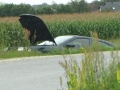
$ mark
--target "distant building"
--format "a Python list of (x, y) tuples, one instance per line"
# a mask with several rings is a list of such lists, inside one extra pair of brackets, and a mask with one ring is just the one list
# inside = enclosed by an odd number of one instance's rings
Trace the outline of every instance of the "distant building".
[(99, 10), (102, 11), (120, 11), (120, 2), (105, 2), (105, 4), (104, 5), (99, 7)]

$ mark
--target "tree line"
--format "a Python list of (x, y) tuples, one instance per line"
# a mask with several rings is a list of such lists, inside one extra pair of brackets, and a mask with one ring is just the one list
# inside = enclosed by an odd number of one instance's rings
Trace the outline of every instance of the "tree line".
[(0, 4), (0, 17), (11, 16), (17, 16), (21, 14), (51, 14), (58, 13), (56, 14), (65, 13), (83, 13), (88, 12), (97, 11), (100, 5), (104, 5), (105, 2), (111, 2), (120, 1), (120, 0), (103, 0), (97, 1), (99, 0), (95, 0), (91, 3), (88, 3), (84, 0), (72, 0), (67, 4), (56, 4), (54, 1), (52, 5), (48, 5), (47, 3), (44, 3), (40, 5), (34, 5), (26, 4), (22, 3), (18, 5), (14, 4)]

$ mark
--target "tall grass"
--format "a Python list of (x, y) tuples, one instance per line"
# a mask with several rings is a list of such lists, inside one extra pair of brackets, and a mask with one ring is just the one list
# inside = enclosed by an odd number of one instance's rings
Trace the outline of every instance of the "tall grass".
[(68, 89), (66, 90), (119, 90), (120, 88), (120, 57), (118, 52), (114, 52), (112, 51), (108, 53), (98, 52), (89, 52), (89, 53), (83, 48), (80, 49), (83, 51), (84, 57), (82, 60), (83, 61), (77, 60), (76, 60), (72, 58), (69, 60), (68, 61), (65, 57), (65, 62), (60, 62), (60, 65), (64, 68), (67, 80), (66, 85), (63, 85), (62, 88), (64, 90), (63, 87), (66, 86), (67, 86)]

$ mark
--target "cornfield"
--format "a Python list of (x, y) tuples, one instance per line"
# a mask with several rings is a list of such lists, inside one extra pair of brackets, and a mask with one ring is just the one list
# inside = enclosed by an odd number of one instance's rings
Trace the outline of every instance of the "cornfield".
[(1, 42), (0, 46), (1, 48), (4, 47), (2, 48), (7, 47), (12, 47), (16, 46), (14, 47), (21, 46), (26, 46), (28, 44), (27, 39), (24, 38), (24, 33), (22, 27), (21, 28), (20, 24), (14, 22), (10, 23), (2, 23), (1, 21), (0, 26), (0, 42)]
[[(36, 15), (39, 17), (45, 22), (53, 37), (55, 37), (61, 35), (72, 35), (70, 34), (79, 35), (90, 36), (90, 32), (93, 31), (97, 32), (99, 38), (104, 39), (119, 38), (120, 36), (120, 13), (118, 12), (114, 12), (104, 13), (94, 12), (96, 13), (92, 13), (74, 14), (64, 14), (56, 15), (58, 14), (52, 15)], [(29, 44), (28, 41), (26, 43), (26, 39), (24, 37), (24, 32), (22, 27), (18, 20), (20, 18), (16, 17), (7, 17), (3, 18), (0, 18), (0, 40), (1, 44), (0, 45), (1, 47), (6, 46), (10, 47), (17, 46), (25, 46)]]

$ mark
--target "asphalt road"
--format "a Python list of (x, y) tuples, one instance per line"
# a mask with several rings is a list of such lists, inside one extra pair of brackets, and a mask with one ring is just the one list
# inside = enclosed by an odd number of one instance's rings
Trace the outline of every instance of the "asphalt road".
[[(18, 58), (14, 59), (4, 60), (0, 60), (0, 90), (62, 90), (62, 88), (63, 87), (66, 90), (67, 85), (66, 84), (65, 72), (61, 65), (60, 66), (59, 62), (64, 62), (64, 60), (63, 56), (38, 56), (36, 57)], [(82, 53), (69, 56), (69, 54), (66, 58), (66, 60), (75, 59), (78, 61), (80, 61), (84, 58)], [(109, 61), (110, 59), (110, 53), (106, 52), (104, 58), (105, 56), (106, 61)], [(63, 86), (61, 87), (60, 84), (60, 77), (62, 77), (63, 83), (62, 82)]]
[[(37, 57), (34, 57), (20, 58), (5, 60), (0, 60), (0, 90), (55, 90), (63, 88), (60, 85), (60, 77), (62, 77), (63, 82), (64, 86), (63, 84), (64, 89), (66, 86), (65, 72), (61, 65), (59, 63), (60, 61), (64, 61), (63, 56), (41, 56)], [(76, 57), (81, 56), (79, 55), (73, 55)], [(67, 59), (70, 60), (70, 59), (69, 55)]]

